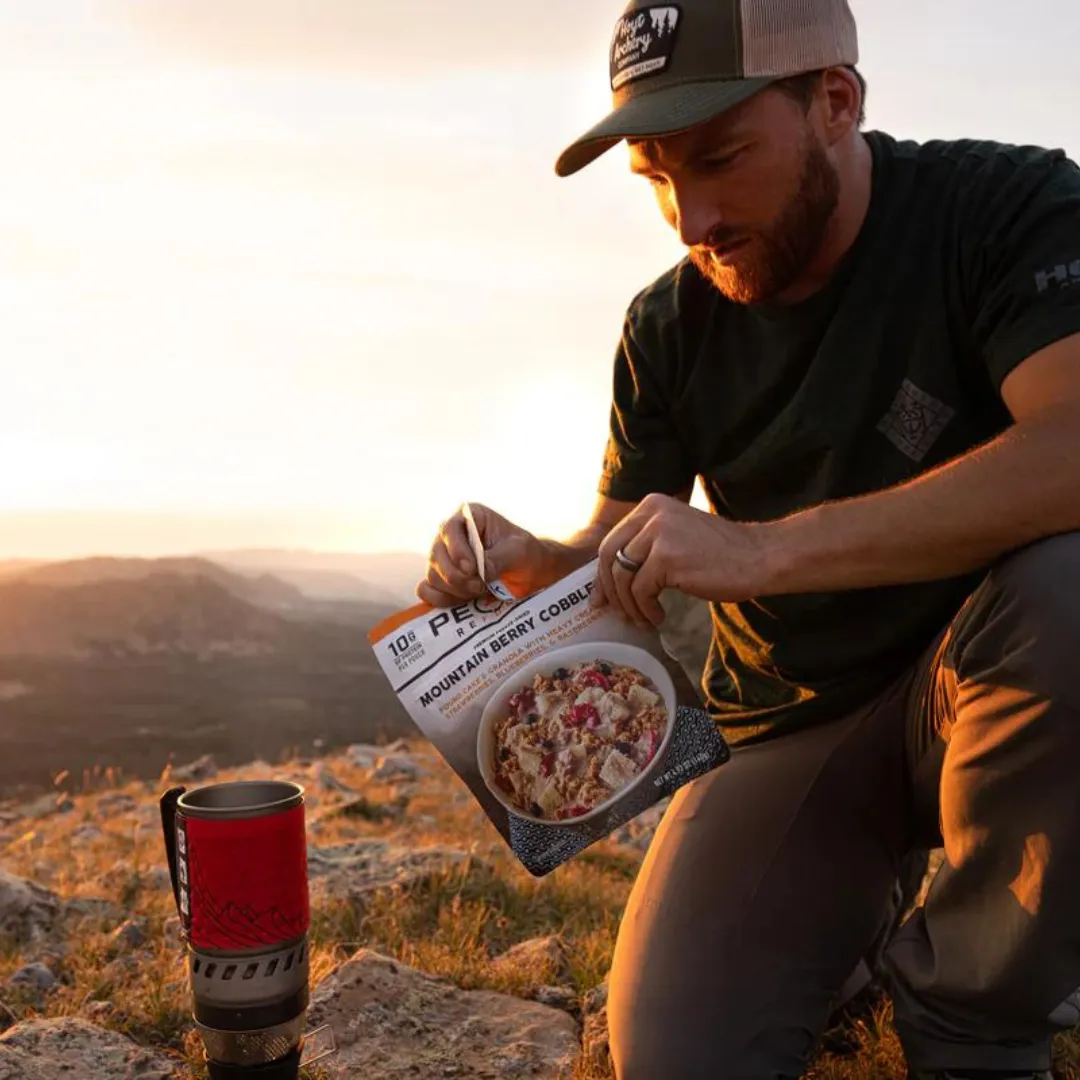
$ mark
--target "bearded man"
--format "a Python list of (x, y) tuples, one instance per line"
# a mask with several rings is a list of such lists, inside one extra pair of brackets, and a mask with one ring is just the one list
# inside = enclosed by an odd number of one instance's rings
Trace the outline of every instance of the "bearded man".
[[(1079, 1020), (1080, 949), (1080, 171), (1062, 152), (973, 141), (915, 143), (864, 130), (856, 26), (846, 0), (687, 0), (660, 6), (634, 0), (617, 24), (609, 60), (615, 110), (559, 157), (557, 172), (568, 176), (620, 141), (689, 255), (630, 304), (615, 362), (610, 437), (593, 521), (569, 541), (536, 538), (488, 509), (474, 507), (493, 573), (528, 564), (550, 580), (598, 558), (598, 599), (640, 625), (662, 625), (661, 595), (671, 589), (711, 603), (713, 637), (703, 688), (708, 708), (735, 749), (728, 765), (684, 787), (673, 800), (642, 867), (621, 925), (610, 982), (611, 1047), (619, 1080), (770, 1080), (802, 1076), (839, 992), (881, 930), (903, 859), (919, 846), (944, 846), (945, 860), (923, 905), (892, 936), (884, 956), (897, 1025), (913, 1078), (1049, 1078), (1052, 1035)], [(419, 597), (438, 606), (482, 592), (459, 512), (441, 527)], [(699, 478), (712, 513), (687, 504)]]

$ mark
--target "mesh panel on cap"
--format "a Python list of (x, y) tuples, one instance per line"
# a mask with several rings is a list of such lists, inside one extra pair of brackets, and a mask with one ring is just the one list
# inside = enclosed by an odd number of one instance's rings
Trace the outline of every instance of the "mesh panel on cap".
[(847, 0), (742, 0), (743, 69), (745, 77), (790, 75), (832, 66), (852, 65), (858, 62), (857, 30)]

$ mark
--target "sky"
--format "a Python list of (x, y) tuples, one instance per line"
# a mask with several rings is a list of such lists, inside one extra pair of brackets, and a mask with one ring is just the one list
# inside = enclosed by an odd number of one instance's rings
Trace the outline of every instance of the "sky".
[[(637, 292), (683, 255), (641, 180), (629, 176), (621, 147), (570, 180), (553, 176), (556, 154), (608, 110), (607, 46), (621, 0), (549, 0), (543, 5), (404, 0), (0, 0), (0, 386), (0, 556), (62, 557), (93, 552), (153, 554), (226, 546), (288, 546), (330, 550), (426, 550), (438, 523), (464, 499), (487, 503), (532, 530), (557, 537), (578, 529), (591, 509), (607, 426), (612, 360), (626, 306)], [(1029, 0), (1022, 11), (994, 0), (852, 0), (862, 39), (860, 67), (870, 84), (868, 126), (916, 139), (972, 136), (1062, 147), (1080, 156), (1080, 88), (1072, 76), (1080, 13), (1076, 0)]]

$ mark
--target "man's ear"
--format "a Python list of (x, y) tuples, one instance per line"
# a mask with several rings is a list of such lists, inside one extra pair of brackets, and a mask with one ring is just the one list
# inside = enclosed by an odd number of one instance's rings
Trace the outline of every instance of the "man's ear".
[(832, 67), (823, 71), (818, 100), (827, 145), (832, 145), (844, 138), (852, 129), (857, 128), (862, 104), (862, 92), (858, 79), (848, 67)]

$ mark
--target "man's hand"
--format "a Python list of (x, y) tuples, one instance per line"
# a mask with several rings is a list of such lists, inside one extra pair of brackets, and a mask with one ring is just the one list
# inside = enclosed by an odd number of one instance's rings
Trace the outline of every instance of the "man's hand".
[[(600, 607), (607, 604), (640, 626), (660, 626), (665, 616), (658, 599), (663, 590), (675, 589), (692, 596), (718, 602), (739, 602), (763, 595), (772, 572), (761, 526), (734, 523), (690, 507), (677, 498), (651, 494), (611, 531), (600, 546), (598, 583), (593, 602)], [(619, 551), (642, 568), (634, 573), (619, 565), (614, 556)]]
[[(444, 523), (431, 549), (426, 579), (417, 586), (416, 594), (422, 601), (435, 607), (451, 607), (480, 596), (485, 592), (486, 584), (481, 578), (468, 539), (465, 517), (460, 509)], [(517, 569), (533, 565), (540, 566), (550, 556), (543, 542), (488, 508), (474, 503), (471, 508), (483, 545), (487, 580), (493, 580), (509, 569)]]

